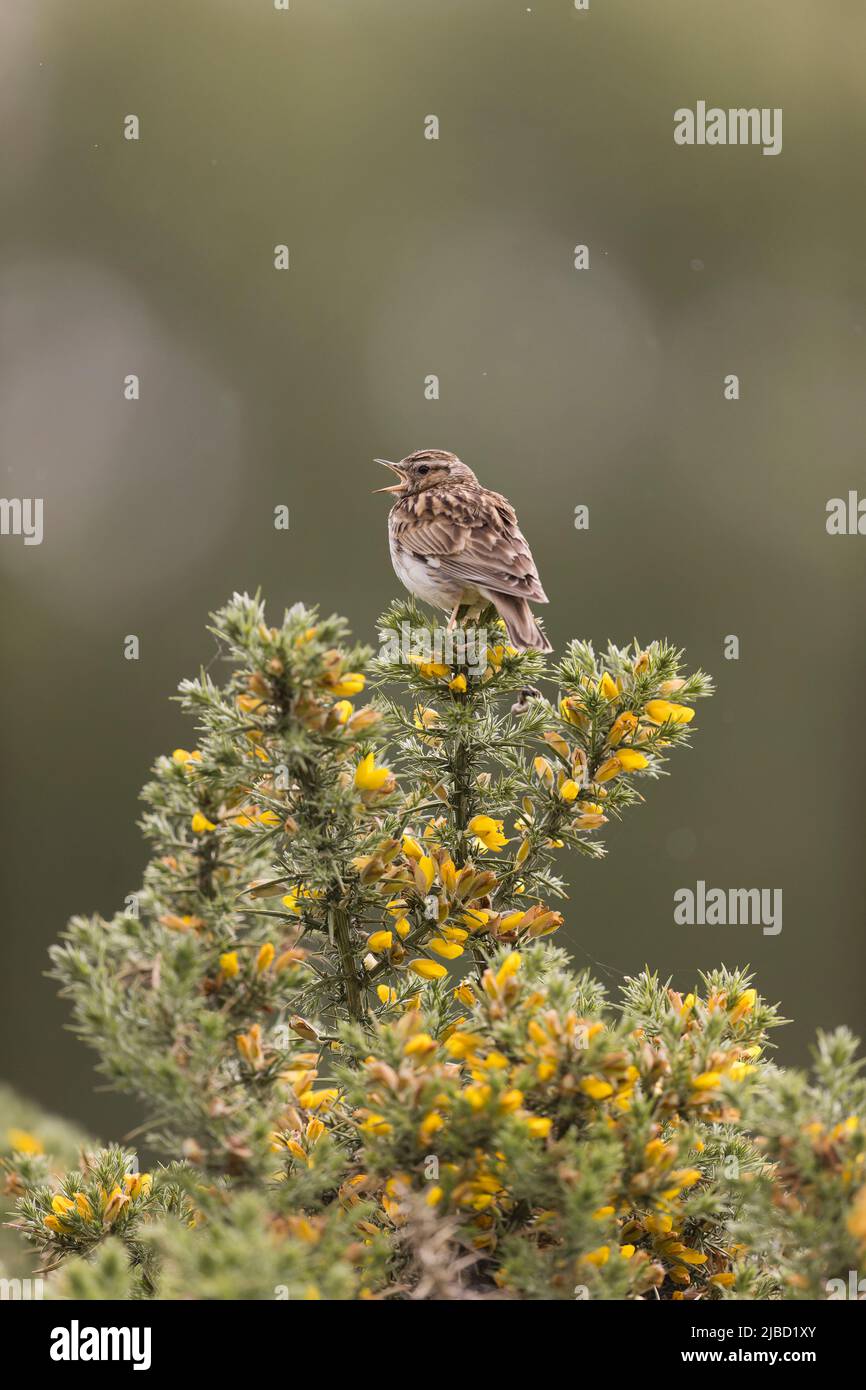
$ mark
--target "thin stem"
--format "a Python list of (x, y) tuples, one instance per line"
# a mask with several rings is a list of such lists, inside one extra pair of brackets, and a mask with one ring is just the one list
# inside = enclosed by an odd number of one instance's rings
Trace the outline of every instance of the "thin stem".
[(334, 905), (329, 908), (329, 919), (337, 946), (340, 958), (342, 976), (345, 987), (347, 1005), (350, 1016), (359, 1023), (364, 1021), (366, 1012), (356, 970), (356, 965), (349, 934), (349, 917), (345, 907)]
[[(453, 799), (454, 823), (457, 834), (457, 846), (454, 857), (458, 868), (464, 867), (466, 860), (466, 833), (468, 827), (471, 791), (470, 780), (473, 769), (470, 741), (465, 739), (461, 730), (455, 747), (449, 760), (454, 792)], [(479, 978), (486, 966), (484, 952), (476, 941), (470, 940), (470, 947)], [(462, 703), (469, 704), (469, 693), (458, 697)]]

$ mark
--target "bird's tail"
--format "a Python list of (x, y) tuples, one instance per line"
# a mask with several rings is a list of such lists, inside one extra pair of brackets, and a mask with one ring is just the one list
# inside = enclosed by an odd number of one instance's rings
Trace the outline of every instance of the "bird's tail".
[(505, 623), (511, 643), (521, 650), (533, 649), (543, 654), (553, 650), (551, 644), (539, 627), (527, 600), (523, 598), (497, 593), (495, 597), (495, 604)]

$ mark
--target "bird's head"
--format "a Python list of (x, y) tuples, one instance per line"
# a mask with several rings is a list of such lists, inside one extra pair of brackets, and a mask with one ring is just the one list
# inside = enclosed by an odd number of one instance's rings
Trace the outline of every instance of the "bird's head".
[(478, 481), (473, 471), (452, 453), (441, 450), (421, 450), (413, 453), (396, 463), (382, 459), (374, 460), (392, 470), (397, 476), (398, 482), (391, 486), (375, 490), (403, 496), (419, 492), (448, 483), (458, 483), (478, 486)]

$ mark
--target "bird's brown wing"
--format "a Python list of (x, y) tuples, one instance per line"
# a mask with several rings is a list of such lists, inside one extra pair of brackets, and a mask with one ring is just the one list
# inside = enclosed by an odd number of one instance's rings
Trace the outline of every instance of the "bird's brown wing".
[(514, 509), (505, 497), (487, 490), (454, 485), (423, 492), (398, 504), (391, 513), (391, 537), (401, 546), (426, 560), (435, 562), (438, 573), (480, 590), (514, 595), (537, 602), (547, 602), (530, 549), (520, 530)]

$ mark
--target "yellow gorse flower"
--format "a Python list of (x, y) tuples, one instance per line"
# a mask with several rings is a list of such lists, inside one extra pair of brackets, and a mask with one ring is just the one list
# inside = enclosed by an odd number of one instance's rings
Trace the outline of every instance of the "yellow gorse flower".
[(464, 951), (463, 946), (456, 942), (437, 937), (430, 940), (427, 944), (429, 949), (439, 956), (446, 960), (456, 959), (463, 955)]
[(522, 958), (519, 952), (513, 951), (508, 954), (505, 958), (496, 974), (496, 983), (500, 986), (517, 973), (521, 966)]
[(262, 1033), (261, 1026), (257, 1023), (252, 1025), (247, 1033), (236, 1034), (235, 1043), (238, 1051), (243, 1060), (256, 1069), (261, 1068), (264, 1064), (264, 1053), (262, 1043)]
[(366, 687), (366, 677), (362, 673), (349, 672), (340, 677), (330, 685), (330, 693), (337, 697), (349, 697), (357, 695)]
[(493, 1094), (491, 1085), (484, 1083), (475, 1083), (466, 1087), (463, 1092), (463, 1096), (473, 1110), (480, 1111), (488, 1104)]
[(512, 1113), (519, 1109), (523, 1103), (524, 1097), (524, 1092), (517, 1088), (512, 1088), (502, 1093), (499, 1100), (500, 1108), (507, 1113)]
[(447, 975), (447, 970), (445, 966), (427, 959), (420, 958), (409, 962), (408, 968), (421, 978), (428, 981), (440, 979)]
[(274, 946), (270, 941), (262, 945), (257, 953), (256, 964), (256, 973), (261, 974), (267, 971), (273, 962), (275, 954), (275, 950)]
[(183, 767), (186, 773), (194, 773), (196, 770), (196, 765), (201, 762), (202, 756), (201, 752), (198, 750), (189, 751), (181, 748), (173, 750), (172, 759), (175, 764)]
[(674, 703), (661, 699), (649, 701), (645, 708), (644, 713), (651, 722), (659, 725), (669, 722), (676, 724), (689, 724), (694, 717), (696, 711), (688, 706)]
[(552, 1128), (553, 1122), (551, 1118), (539, 1116), (530, 1116), (526, 1122), (530, 1135), (535, 1138), (547, 1138)]
[(622, 739), (632, 734), (637, 727), (639, 722), (638, 718), (634, 713), (626, 711), (620, 714), (614, 722), (608, 735), (607, 742), (609, 747), (616, 747), (621, 743)]
[(588, 720), (575, 697), (564, 697), (560, 703), (560, 713), (565, 720), (575, 727), (584, 728), (588, 725)]
[(90, 1221), (93, 1216), (93, 1210), (90, 1202), (85, 1193), (79, 1191), (75, 1195), (75, 1205), (79, 1216), (86, 1221)]
[(427, 855), (423, 855), (413, 862), (413, 873), (418, 892), (425, 896), (431, 889), (436, 873), (436, 865), (434, 860)]
[(128, 1196), (132, 1199), (134, 1199), (148, 1192), (152, 1184), (152, 1179), (151, 1174), (147, 1173), (131, 1174), (125, 1174), (124, 1181), (124, 1188)]
[(756, 989), (747, 989), (743, 993), (737, 1003), (731, 1011), (729, 1016), (731, 1023), (736, 1023), (755, 1008), (758, 996)]
[(382, 790), (393, 776), (389, 768), (375, 766), (375, 754), (369, 753), (360, 761), (355, 770), (354, 783), (357, 789), (363, 792), (377, 792)]
[(500, 920), (498, 928), (500, 933), (508, 933), (517, 930), (527, 914), (522, 911), (512, 911), (504, 915)]
[(692, 1085), (695, 1089), (700, 1091), (713, 1089), (719, 1086), (722, 1080), (722, 1075), (720, 1071), (716, 1070), (712, 1070), (700, 1074), (692, 1079)]
[(622, 770), (627, 771), (631, 771), (642, 770), (649, 766), (649, 759), (644, 755), (634, 750), (625, 748), (619, 751), (616, 756)]
[(327, 1087), (316, 1090), (310, 1089), (303, 1092), (298, 1098), (298, 1103), (302, 1109), (315, 1111), (330, 1109), (336, 1101), (339, 1093), (336, 1088)]
[(360, 1126), (361, 1131), (367, 1134), (385, 1136), (393, 1132), (393, 1126), (380, 1114), (374, 1113), (370, 1113), (363, 1120)]
[(613, 1095), (614, 1088), (610, 1083), (596, 1076), (590, 1076), (581, 1080), (580, 1089), (593, 1100), (600, 1101)]
[(431, 1112), (423, 1119), (419, 1128), (419, 1135), (423, 1143), (444, 1127), (444, 1121), (441, 1115), (436, 1111)]
[(503, 831), (503, 822), (484, 815), (476, 815), (469, 821), (468, 828), (469, 832), (478, 839), (485, 848), (494, 852), (498, 852), (509, 842)]
[(599, 768), (595, 775), (594, 780), (598, 783), (609, 781), (623, 772), (637, 771), (642, 770), (649, 766), (649, 759), (644, 755), (629, 748), (621, 748), (618, 752), (606, 760)]
[(450, 670), (448, 666), (440, 662), (426, 661), (418, 654), (410, 654), (408, 659), (411, 664), (415, 666), (422, 678), (430, 680), (437, 678), (441, 679), (450, 676)]
[(44, 1153), (44, 1146), (39, 1139), (27, 1131), (17, 1128), (12, 1128), (7, 1131), (7, 1140), (13, 1152), (30, 1155), (38, 1155)]
[(219, 961), (221, 971), (226, 978), (234, 978), (239, 972), (239, 960), (237, 951), (230, 951), (220, 955)]
[(739, 1060), (732, 1063), (728, 1069), (728, 1075), (730, 1079), (736, 1082), (740, 1081), (756, 1070), (754, 1065)]
[(129, 1202), (129, 1196), (117, 1185), (108, 1197), (103, 1212), (103, 1223), (112, 1225), (123, 1209)]

